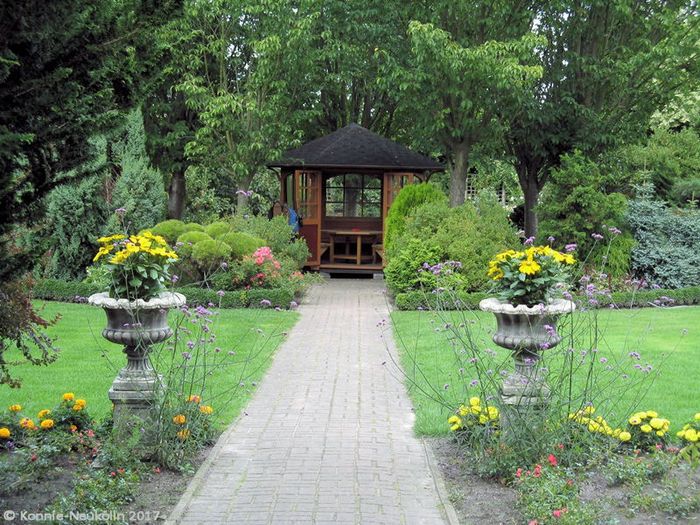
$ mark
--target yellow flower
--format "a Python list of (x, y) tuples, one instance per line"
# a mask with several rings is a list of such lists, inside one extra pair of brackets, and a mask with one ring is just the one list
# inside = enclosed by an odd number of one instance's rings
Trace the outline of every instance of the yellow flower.
[(481, 401), (479, 397), (474, 396), (469, 399), (469, 405), (473, 407), (480, 406)]
[(534, 260), (529, 259), (522, 262), (519, 266), (519, 271), (526, 275), (535, 275), (541, 270), (541, 266)]
[(40, 425), (42, 429), (50, 429), (54, 427), (54, 420), (50, 419), (46, 419), (42, 421), (41, 421)]
[(480, 406), (471, 406), (470, 409), (471, 414), (478, 415), (481, 413), (481, 409)]
[(497, 266), (490, 266), (487, 274), (489, 278), (496, 281), (502, 279), (504, 276), (504, 272)]
[(634, 413), (632, 417), (636, 417), (642, 420), (646, 419), (647, 415), (648, 414), (645, 411)]
[(685, 431), (685, 435), (684, 437), (687, 441), (694, 442), (692, 443), (697, 442), (700, 436), (694, 429), (689, 429)]
[(203, 405), (199, 407), (200, 412), (206, 415), (211, 415), (213, 412), (214, 411), (212, 407), (208, 405)]
[(646, 417), (651, 418), (656, 418), (658, 417), (658, 413), (654, 411), (646, 411)]
[(631, 440), (631, 435), (630, 433), (626, 431), (621, 431), (623, 432), (620, 432), (618, 437), (621, 442), (626, 442)]
[(8, 439), (11, 435), (11, 433), (9, 429), (5, 427), (1, 427), (3, 428), (0, 428), (0, 438), (4, 439)]
[(459, 412), (459, 415), (463, 417), (468, 415), (470, 412), (470, 408), (469, 408), (464, 405), (460, 405), (458, 412)]
[(40, 419), (43, 419), (47, 417), (51, 412), (52, 411), (48, 409), (45, 409), (40, 411), (39, 412), (37, 417)]
[(183, 429), (177, 432), (177, 437), (182, 441), (186, 440), (190, 435), (190, 431), (187, 429)]
[(448, 424), (452, 425), (451, 426), (449, 430), (454, 431), (458, 430), (462, 428), (462, 420), (458, 416), (454, 415), (449, 418), (448, 417)]
[(645, 433), (649, 433), (652, 431), (652, 427), (648, 424), (645, 424), (640, 427), (640, 430)]
[(73, 408), (74, 411), (79, 411), (83, 410), (86, 406), (87, 402), (83, 399), (76, 399)]
[(190, 395), (188, 399), (188, 402), (196, 403), (200, 403), (201, 399), (202, 398), (198, 395)]
[(486, 415), (480, 415), (479, 418), (479, 423), (483, 425), (487, 423), (488, 423), (489, 419)]
[(634, 425), (635, 426), (640, 424), (642, 419), (636, 416), (632, 416), (628, 421), (630, 425)]
[(64, 393), (62, 397), (64, 401), (68, 402), (74, 400), (75, 397), (73, 393), (71, 392), (66, 392), (68, 393)]
[(591, 405), (584, 407), (583, 410), (582, 409), (583, 414), (590, 415), (594, 413), (596, 409)]
[(33, 420), (25, 417), (20, 420), (19, 424), (21, 428), (30, 429), (31, 429), (35, 428), (35, 424)]
[(664, 425), (664, 424), (663, 420), (655, 416), (653, 416), (649, 423), (653, 429), (657, 430), (661, 430)]
[(179, 414), (173, 417), (173, 422), (178, 425), (182, 425), (186, 423), (186, 416), (182, 414)]
[(126, 236), (122, 234), (116, 234), (110, 236), (98, 238), (97, 242), (101, 244), (113, 243), (115, 241), (121, 240), (125, 238), (126, 238)]
[(695, 420), (700, 420), (700, 412), (699, 412), (695, 414), (694, 417)]
[(499, 410), (495, 407), (488, 407), (487, 409), (489, 418), (493, 420), (498, 419), (499, 415)]
[(72, 408), (72, 410), (78, 412), (83, 410), (84, 409), (84, 405), (78, 404), (74, 404)]
[(684, 438), (685, 434), (685, 430), (681, 430), (676, 433), (676, 436), (680, 438)]
[(78, 428), (77, 426), (72, 424), (71, 426), (70, 424), (70, 430), (71, 432), (75, 432), (79, 429)]
[(18, 412), (22, 410), (22, 406), (18, 404), (14, 404), (8, 407), (11, 412)]
[(660, 437), (663, 437), (665, 434), (666, 433), (660, 430), (658, 430), (657, 432), (656, 430), (656, 435)]

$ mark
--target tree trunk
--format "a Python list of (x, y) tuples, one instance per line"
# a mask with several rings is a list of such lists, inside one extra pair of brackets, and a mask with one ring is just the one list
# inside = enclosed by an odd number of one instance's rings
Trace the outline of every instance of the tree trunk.
[(469, 152), (469, 148), (464, 144), (458, 144), (453, 149), (453, 159), (450, 166), (449, 201), (450, 207), (455, 207), (464, 203), (467, 183), (467, 175)]
[(538, 177), (538, 170), (531, 167), (519, 165), (517, 169), (519, 181), (524, 195), (524, 231), (527, 238), (536, 236), (538, 228), (538, 220), (536, 210), (539, 198), (540, 189)]
[(249, 197), (247, 193), (249, 190), (254, 174), (250, 174), (242, 179), (239, 185), (239, 191), (237, 194), (237, 206), (236, 211), (239, 212), (243, 210), (247, 205)]
[(185, 175), (183, 170), (178, 170), (173, 173), (171, 179), (168, 189), (168, 218), (173, 219), (181, 219), (184, 213), (186, 197), (186, 192)]

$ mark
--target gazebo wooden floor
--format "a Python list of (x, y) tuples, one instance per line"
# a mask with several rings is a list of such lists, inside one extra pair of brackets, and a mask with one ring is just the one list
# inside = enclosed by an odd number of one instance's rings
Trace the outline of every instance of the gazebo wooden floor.
[(383, 269), (381, 264), (363, 264), (359, 265), (350, 263), (321, 263), (319, 269), (322, 271), (342, 273), (381, 273)]

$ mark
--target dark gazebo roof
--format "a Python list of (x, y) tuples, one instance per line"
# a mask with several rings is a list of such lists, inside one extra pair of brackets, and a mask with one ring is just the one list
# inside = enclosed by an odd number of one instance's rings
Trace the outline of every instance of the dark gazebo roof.
[(269, 163), (267, 167), (342, 168), (424, 171), (442, 171), (445, 167), (430, 158), (414, 152), (402, 145), (381, 136), (353, 123), (330, 134), (311, 141), (297, 148), (286, 151), (280, 160)]

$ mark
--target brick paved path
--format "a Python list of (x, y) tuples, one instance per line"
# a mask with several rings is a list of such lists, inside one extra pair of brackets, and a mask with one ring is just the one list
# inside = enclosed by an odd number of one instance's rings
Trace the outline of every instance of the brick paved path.
[[(171, 523), (193, 524), (236, 523), (290, 523), (443, 524), (436, 487), (422, 443), (413, 436), (411, 405), (404, 386), (397, 379), (377, 324), (388, 316), (382, 280), (333, 280), (315, 287), (300, 308), (301, 318), (278, 351), (269, 370), (243, 415), (222, 437), (169, 518)], [(394, 353), (393, 340), (387, 341)]]

